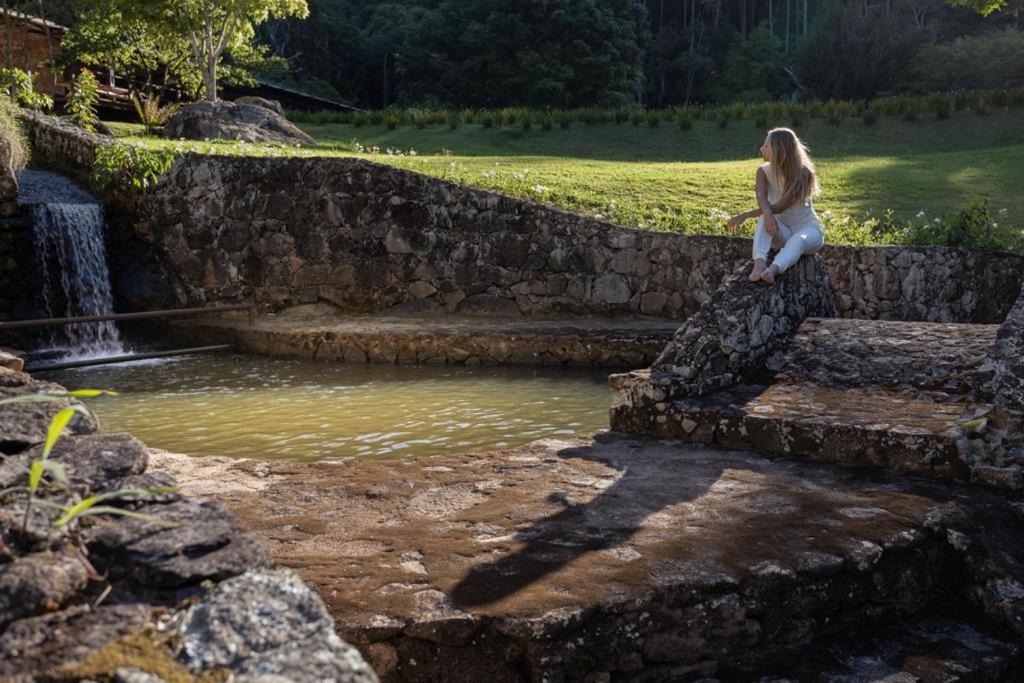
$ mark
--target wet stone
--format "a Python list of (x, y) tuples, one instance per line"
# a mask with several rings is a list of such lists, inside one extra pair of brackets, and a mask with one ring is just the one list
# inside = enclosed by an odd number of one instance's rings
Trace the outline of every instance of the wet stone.
[(182, 500), (165, 504), (151, 504), (140, 507), (135, 512), (153, 518), (146, 520), (134, 519), (124, 520), (117, 524), (103, 524), (86, 530), (85, 537), (95, 563), (116, 575), (125, 574), (138, 584), (163, 587), (173, 587), (197, 583), (206, 579), (218, 580), (237, 575), (249, 569), (269, 566), (270, 561), (259, 539), (242, 529), (222, 504), (207, 500)]

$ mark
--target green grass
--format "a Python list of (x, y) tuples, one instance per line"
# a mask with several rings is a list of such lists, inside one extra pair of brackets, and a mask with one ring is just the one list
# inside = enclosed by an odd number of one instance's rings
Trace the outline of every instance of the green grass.
[[(574, 125), (568, 129), (484, 128), (478, 125), (434, 126), (425, 129), (339, 124), (301, 126), (318, 141), (317, 149), (299, 149), (239, 143), (186, 143), (142, 137), (140, 125), (112, 124), (118, 134), (150, 146), (186, 149), (216, 153), (358, 156), (603, 217), (623, 225), (690, 232), (721, 232), (722, 214), (754, 208), (753, 176), (760, 161), (756, 153), (765, 132), (750, 121), (731, 121), (723, 130), (713, 121), (695, 121), (687, 132), (667, 122), (656, 128), (626, 124)], [(929, 116), (914, 122), (883, 116), (873, 127), (850, 118), (834, 127), (824, 120), (805, 121), (797, 130), (812, 149), (824, 190), (815, 203), (820, 213), (828, 212), (829, 241), (858, 243), (905, 241), (895, 226), (955, 213), (973, 199), (987, 199), (1001, 232), (1013, 229), (1006, 247), (1017, 248), (1024, 211), (1024, 108), (981, 115), (961, 111), (942, 121)], [(891, 220), (862, 225), (867, 216), (882, 217), (891, 210)], [(358, 150), (358, 146), (383, 150), (376, 154)], [(388, 148), (402, 151), (404, 156), (388, 156)]]

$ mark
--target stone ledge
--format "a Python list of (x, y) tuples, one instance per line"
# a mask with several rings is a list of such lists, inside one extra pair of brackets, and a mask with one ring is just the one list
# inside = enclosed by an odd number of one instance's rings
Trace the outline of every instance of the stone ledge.
[(966, 400), (977, 379), (977, 373), (996, 338), (998, 325), (982, 325), (810, 318), (801, 325), (787, 348), (770, 359), (767, 367), (793, 381), (803, 381), (834, 388), (876, 386), (891, 388), (909, 396), (926, 396), (941, 400)]
[(968, 481), (971, 472), (959, 449), (959, 425), (964, 419), (964, 405), (913, 400), (878, 388), (836, 389), (808, 384), (784, 383), (767, 386), (747, 385), (693, 399), (669, 400), (650, 396), (649, 381), (644, 381), (644, 370), (619, 378), (615, 387), (629, 393), (630, 399), (611, 408), (611, 425), (613, 430), (780, 455), (800, 456), (826, 462), (879, 466), (891, 471), (917, 474), (958, 481)]
[(259, 317), (251, 328), (243, 316), (226, 316), (220, 319), (179, 322), (172, 326), (172, 339), (184, 344), (231, 343), (244, 351), (266, 355), (361, 363), (589, 366), (617, 368), (636, 368), (650, 364), (679, 326), (676, 322), (652, 319), (633, 320), (533, 318), (478, 318), (447, 316), (405, 316), (401, 315), (345, 316), (332, 313), (296, 313)]
[(337, 619), (341, 635), (358, 646), (385, 680), (519, 681), (525, 678), (560, 680), (686, 680), (801, 661), (805, 653), (860, 626), (916, 612), (938, 596), (948, 606), (971, 594), (1007, 625), (1020, 615), (1020, 599), (992, 587), (1020, 579), (1021, 539), (1011, 540), (1016, 517), (1006, 502), (979, 489), (964, 497), (960, 488), (857, 470), (606, 434), (595, 439), (551, 440), (497, 453), (334, 464), (211, 460), (155, 454), (155, 466), (173, 471), (186, 486), (208, 486), (211, 476), (234, 485), (217, 496), (267, 542), (272, 554), (315, 586)]

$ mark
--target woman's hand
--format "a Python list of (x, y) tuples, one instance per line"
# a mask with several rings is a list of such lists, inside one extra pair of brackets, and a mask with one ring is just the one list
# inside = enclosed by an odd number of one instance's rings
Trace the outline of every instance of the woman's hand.
[(748, 218), (747, 213), (741, 213), (730, 218), (726, 225), (727, 230), (731, 233), (735, 233)]
[(773, 237), (777, 237), (779, 233), (779, 229), (777, 221), (773, 213), (767, 213), (763, 215), (765, 228), (769, 235)]

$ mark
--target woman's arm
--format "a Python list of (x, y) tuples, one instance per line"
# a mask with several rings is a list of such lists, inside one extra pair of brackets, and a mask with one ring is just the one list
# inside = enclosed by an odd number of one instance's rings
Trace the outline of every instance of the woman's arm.
[(742, 223), (751, 218), (766, 216), (766, 227), (770, 235), (776, 236), (778, 228), (773, 214), (780, 213), (793, 204), (792, 200), (787, 201), (785, 197), (775, 204), (771, 204), (768, 198), (768, 182), (766, 172), (759, 167), (756, 174), (755, 193), (759, 208), (738, 214), (729, 220), (727, 228), (734, 233)]

